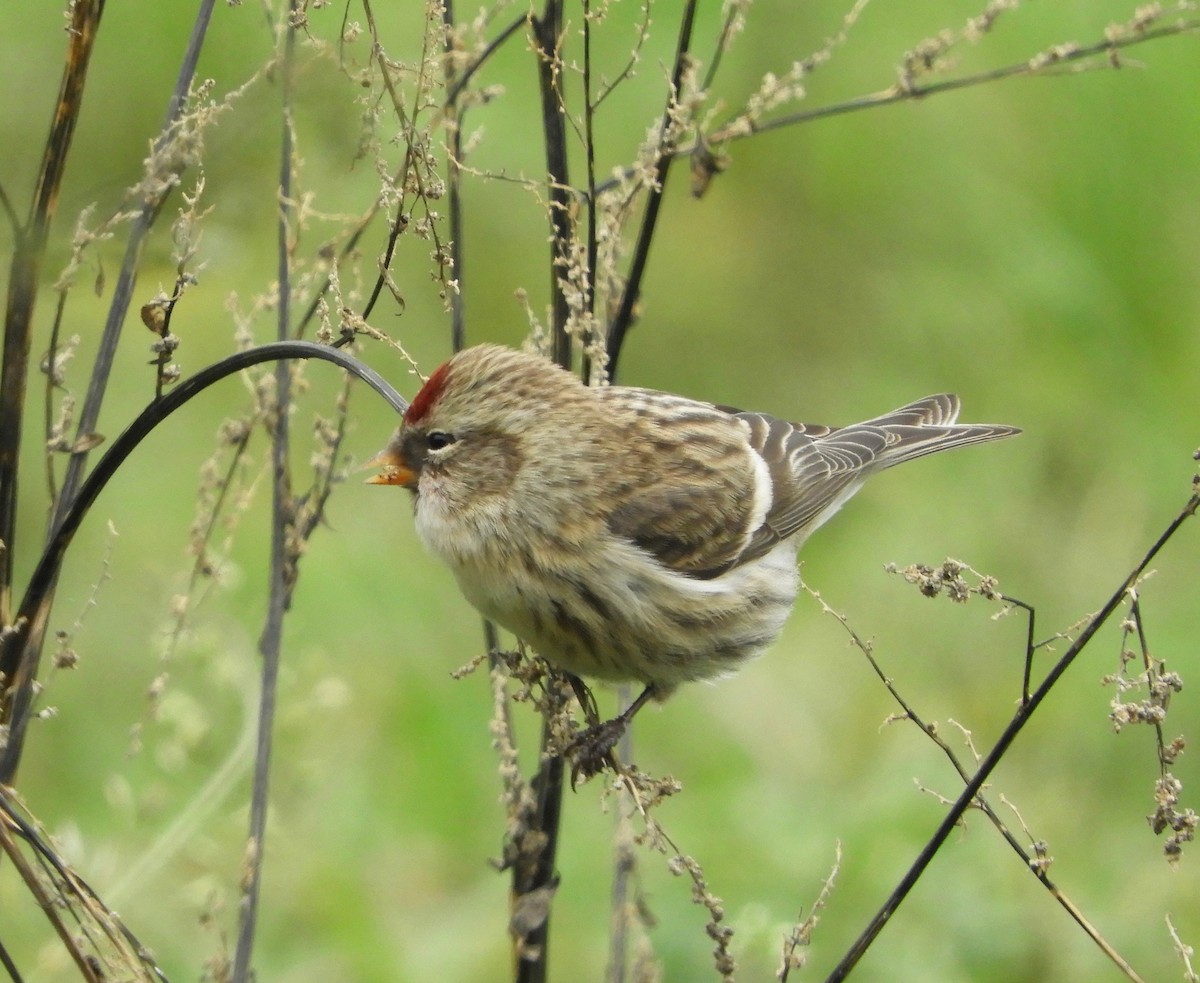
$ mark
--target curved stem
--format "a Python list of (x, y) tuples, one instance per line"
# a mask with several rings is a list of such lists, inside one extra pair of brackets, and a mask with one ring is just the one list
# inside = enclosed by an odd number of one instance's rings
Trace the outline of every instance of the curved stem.
[(127, 457), (164, 420), (208, 387), (235, 373), (264, 362), (286, 359), (321, 359), (333, 363), (362, 379), (401, 415), (407, 408), (407, 401), (377, 372), (342, 350), (310, 342), (288, 341), (266, 344), (231, 355), (193, 375), (142, 411), (111, 445), (81, 486), (70, 506), (55, 525), (18, 610), (12, 631), (0, 640), (0, 675), (6, 688), (0, 696), (0, 724), (9, 724), (8, 742), (0, 756), (0, 784), (11, 784), (18, 765), (29, 718), (40, 654), (39, 646), (27, 644), (41, 635), (35, 628), (48, 620), (53, 588), (67, 548), (93, 503)]

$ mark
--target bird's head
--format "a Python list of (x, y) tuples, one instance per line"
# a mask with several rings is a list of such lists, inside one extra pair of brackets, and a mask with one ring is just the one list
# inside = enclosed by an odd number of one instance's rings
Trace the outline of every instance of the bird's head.
[(477, 505), (496, 496), (510, 494), (531, 458), (544, 462), (562, 455), (563, 427), (554, 425), (578, 420), (578, 412), (590, 402), (585, 388), (575, 377), (543, 358), (495, 345), (481, 345), (461, 351), (434, 372), (418, 392), (385, 449), (368, 463), (381, 469), (368, 483), (402, 486), (421, 496), (436, 495), (447, 505)]

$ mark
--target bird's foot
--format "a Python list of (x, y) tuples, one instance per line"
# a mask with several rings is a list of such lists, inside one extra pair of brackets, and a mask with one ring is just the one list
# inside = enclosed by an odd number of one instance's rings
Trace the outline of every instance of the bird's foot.
[(573, 791), (579, 780), (587, 781), (607, 768), (617, 772), (617, 764), (613, 749), (624, 733), (628, 724), (628, 718), (619, 716), (610, 720), (590, 726), (577, 735), (564, 750), (564, 754), (571, 762), (571, 784)]
[(563, 753), (572, 762), (571, 783), (573, 791), (581, 777), (585, 782), (607, 768), (615, 772), (621, 771), (612, 750), (623, 736), (636, 713), (652, 698), (661, 698), (662, 690), (653, 683), (647, 684), (639, 696), (614, 718), (600, 723), (594, 698), (586, 686), (578, 677), (568, 674), (568, 679), (590, 724), (567, 745)]

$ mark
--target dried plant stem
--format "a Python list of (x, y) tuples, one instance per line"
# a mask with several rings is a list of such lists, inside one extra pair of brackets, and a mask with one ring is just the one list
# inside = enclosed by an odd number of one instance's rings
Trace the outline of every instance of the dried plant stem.
[(1200, 493), (1191, 497), (1184, 507), (1097, 614), (1092, 618), (1025, 703), (1021, 705), (1006, 728), (947, 813), (942, 822), (886, 901), (827, 978), (828, 983), (845, 979), (880, 933), (965, 813), (975, 803), (984, 784), (1034, 712), (1099, 629), (1125, 600), (1128, 592), (1136, 583), (1152, 560), (1200, 505)]
[[(158, 194), (141, 202), (139, 212), (132, 224), (123, 262), (117, 279), (105, 324), (93, 365), (87, 393), (80, 411), (77, 429), (78, 438), (93, 433), (97, 425), (118, 343), (132, 297), (145, 241), (174, 183), (163, 181)], [(164, 122), (151, 155), (160, 152), (172, 136), (172, 128), (183, 112), (210, 19), (215, 0), (202, 0), (170, 100)], [(81, 452), (71, 454), (63, 480), (61, 493), (55, 506), (52, 525), (57, 524), (70, 504), (82, 480), (88, 454)]]
[(530, 21), (530, 14), (523, 13), (507, 25), (461, 73), (447, 87), (446, 104), (455, 103), (476, 73), (505, 42)]
[[(418, 129), (416, 115), (432, 99), (429, 90), (433, 73), (420, 71), (418, 84), (412, 102), (416, 109), (407, 110), (408, 101), (399, 89), (393, 76), (396, 69), (388, 60), (379, 35), (370, 0), (363, 0), (363, 9), (367, 17), (371, 37), (376, 41), (372, 56), (379, 68), (379, 77), (400, 123), (404, 136), (405, 151), (402, 165), (391, 183), (392, 187), (405, 189), (412, 183), (417, 202), (424, 202), (429, 231), (439, 255), (445, 254), (430, 207), (424, 170), (428, 165), (425, 135)], [(385, 287), (395, 289), (389, 273), (398, 240), (408, 227), (410, 220), (401, 198), (392, 221), (387, 244), (379, 261), (380, 273), (361, 315), (364, 320), (370, 316)], [(428, 28), (422, 33), (422, 46), (419, 65), (428, 65), (433, 57), (432, 29)], [(356, 237), (383, 203), (381, 195), (352, 238)], [(306, 323), (315, 309), (315, 301), (302, 323)], [(444, 282), (444, 270), (440, 270), (436, 277)]]
[[(1153, 678), (1156, 672), (1141, 611), (1140, 597), (1136, 590), (1131, 590), (1130, 617), (1136, 629), (1143, 667), (1148, 679)], [(1167, 742), (1164, 735), (1162, 720), (1155, 720), (1153, 725), (1155, 730), (1158, 765), (1160, 776), (1165, 776), (1168, 771), (1168, 757), (1166, 749)]]
[[(75, 934), (64, 921), (58, 899), (49, 893), (36, 873), (13, 841), (10, 832), (8, 815), (0, 818), (0, 849), (11, 861), (30, 893), (53, 927), (64, 949), (68, 953), (83, 977), (89, 983), (101, 983), (101, 979), (76, 940)], [(21, 978), (10, 964), (10, 975), (15, 979)]]
[[(1200, 19), (1180, 18), (1177, 22), (1157, 27), (1142, 27), (1086, 45), (1067, 44), (1054, 47), (1023, 61), (955, 78), (926, 82), (906, 81), (878, 91), (838, 102), (795, 111), (766, 120), (749, 123), (743, 119), (715, 128), (703, 136), (703, 143), (711, 145), (743, 140), (760, 134), (828, 118), (929, 97), (1018, 77), (1034, 77), (1086, 69), (1089, 63), (1103, 58), (1107, 67), (1121, 67), (1120, 53), (1125, 50), (1172, 36), (1200, 32)], [(691, 156), (701, 149), (701, 140), (695, 139), (670, 149), (670, 154), (676, 157)], [(608, 193), (619, 184), (615, 177), (596, 187), (596, 194)], [(627, 180), (636, 174), (633, 168), (625, 170), (623, 177)]]
[[(448, 301), (450, 305), (452, 349), (457, 352), (464, 347), (466, 334), (464, 301), (462, 293), (463, 263), (463, 224), (461, 193), (461, 162), (463, 154), (461, 131), (463, 114), (455, 98), (449, 98), (444, 105), (444, 116), (450, 145), (447, 163), (447, 189), (452, 283), (448, 285)], [(454, 91), (454, 73), (452, 57), (454, 14), (453, 0), (443, 0), (444, 46), (445, 84), (448, 91)]]
[[(232, 983), (245, 983), (252, 978), (251, 961), (258, 911), (264, 854), (270, 767), (284, 616), (289, 606), (295, 579), (295, 558), (292, 545), (294, 512), (289, 465), (289, 415), (291, 396), (291, 367), (284, 360), (275, 364), (274, 412), (271, 426), (273, 470), (269, 592), (266, 622), (258, 643), (262, 661), (258, 730), (243, 883), (243, 896), (239, 911), (239, 928), (233, 963)], [(293, 147), (292, 108), (296, 16), (300, 0), (290, 0), (284, 34), (284, 53), (281, 61), (282, 115), (277, 234), (278, 272), (277, 341), (287, 341), (290, 329), (292, 202)]]
[(4, 945), (0, 939), (0, 964), (9, 975), (12, 983), (24, 983), (24, 980)]
[(643, 797), (641, 783), (644, 779), (633, 769), (627, 768), (618, 760), (616, 769), (618, 783), (628, 795), (636, 811), (642, 818), (646, 831), (644, 841), (663, 854), (673, 854), (668, 861), (668, 869), (677, 876), (687, 875), (692, 884), (692, 902), (705, 908), (709, 915), (709, 921), (705, 928), (708, 938), (715, 943), (712, 953), (715, 968), (723, 983), (733, 983), (736, 969), (731, 947), (734, 930), (723, 923), (725, 919), (724, 903), (710, 889), (700, 863), (692, 857), (683, 853), (674, 840), (650, 813), (651, 805), (665, 794), (674, 794), (680, 790), (672, 778), (659, 781), (660, 788), (652, 793), (656, 798), (649, 804)]
[[(540, 741), (542, 765), (530, 784), (537, 802), (529, 825), (546, 837), (533, 863), (513, 863), (510, 916), (515, 918), (523, 899), (540, 892), (546, 896), (544, 919), (525, 936), (514, 936), (514, 978), (521, 983), (541, 983), (547, 978), (549, 914), (553, 890), (564, 786), (564, 763), (561, 757), (549, 752), (552, 742), (551, 723), (546, 719)], [(446, 86), (448, 94), (443, 111), (449, 131), (449, 154), (447, 179), (453, 285), (450, 289), (451, 347), (456, 352), (465, 345), (466, 329), (463, 296), (463, 234), (461, 186), (462, 141), (461, 136), (462, 114), (456, 100), (463, 89), (454, 79), (450, 55), (454, 17), (452, 0), (444, 0)], [(483, 618), (483, 630), (492, 678), (500, 662), (498, 633), (495, 624)], [(468, 70), (466, 77), (528, 18), (523, 17), (508, 28)], [(508, 720), (508, 702), (501, 698), (499, 706)]]
[[(515, 864), (513, 872), (513, 903), (519, 903), (520, 899), (535, 892), (552, 890), (556, 878), (555, 871), (557, 848), (560, 838), (562, 804), (565, 775), (564, 760), (560, 754), (546, 753), (543, 749), (541, 767), (531, 783), (536, 797), (536, 810), (530, 821), (531, 828), (542, 833), (546, 839), (534, 864)], [(548, 904), (546, 913), (537, 926), (520, 941), (515, 974), (516, 983), (544, 983), (548, 978), (548, 941), (550, 920)], [(551, 745), (553, 737), (550, 724), (547, 720), (543, 725), (541, 746), (544, 750)]]
[(778, 983), (787, 983), (791, 970), (802, 968), (805, 962), (799, 950), (809, 945), (821, 913), (827, 905), (832, 894), (836, 880), (841, 871), (842, 857), (842, 850), (840, 841), (835, 844), (835, 858), (829, 873), (826, 877), (807, 917), (803, 917), (803, 911), (793, 929), (785, 939), (782, 964), (777, 974)]
[[(596, 108), (593, 102), (593, 73), (592, 64), (593, 50), (591, 6), (590, 0), (583, 0), (583, 54), (584, 148), (586, 160), (587, 257), (586, 264), (587, 277), (585, 285), (586, 295), (585, 305), (589, 315), (594, 312), (598, 249), (595, 146), (595, 136), (594, 131)], [(586, 354), (582, 376), (587, 382), (590, 375)]]
[[(46, 915), (86, 981), (98, 983), (115, 976), (125, 979), (166, 983), (167, 978), (148, 951), (112, 910), (102, 902), (88, 884), (63, 861), (50, 841), (42, 833), (10, 790), (0, 787), (0, 851), (7, 855)], [(17, 847), (14, 835), (28, 844), (42, 870), (41, 875)], [(14, 981), (20, 983), (20, 975), (6, 955), (4, 963)], [(103, 962), (84, 949), (102, 950), (107, 956)], [(64, 911), (75, 921), (75, 929), (69, 928), (63, 916)], [(111, 972), (119, 966), (120, 973)]]
[(542, 16), (530, 19), (536, 49), (548, 186), (551, 239), (550, 285), (551, 303), (551, 358), (565, 368), (571, 368), (571, 340), (566, 330), (569, 313), (569, 305), (560, 281), (560, 273), (568, 264), (572, 230), (572, 196), (569, 184), (564, 95), (562, 91), (562, 66), (560, 54), (563, 32), (561, 0), (547, 0)]
[[(612, 884), (610, 898), (610, 917), (611, 931), (609, 947), (609, 962), (605, 983), (624, 983), (626, 967), (628, 960), (630, 896), (631, 878), (636, 866), (636, 855), (632, 848), (632, 838), (629, 833), (630, 813), (621, 801), (615, 811), (613, 836), (614, 852)], [(616, 750), (621, 761), (632, 761), (633, 749), (633, 726), (629, 725), (622, 734)], [(632, 697), (630, 685), (623, 683), (617, 687), (617, 715), (630, 705)]]
[[(1140, 976), (1090, 922), (1081, 911), (1048, 876), (1044, 865), (1023, 846), (983, 795), (979, 793), (971, 805), (984, 813), (1006, 842), (1021, 859), (1024, 865), (1042, 884), (1093, 941), (1130, 980), (1143, 983)], [(823, 612), (831, 616), (840, 623), (849, 635), (853, 644), (866, 658), (872, 670), (902, 710), (901, 716), (912, 722), (941, 750), (964, 783), (971, 782), (971, 776), (956, 753), (938, 733), (936, 727), (922, 718), (899, 691), (891, 677), (886, 674), (876, 658), (870, 643), (860, 637), (850, 625), (845, 615), (832, 609), (817, 592), (805, 585), (804, 590), (821, 604)], [(1030, 612), (1029, 625), (1031, 631), (1033, 621), (1031, 608), (1022, 604)], [(1005, 603), (1014, 603), (1009, 597), (1003, 597)], [(1029, 704), (1027, 695), (1022, 705)]]
[[(714, 142), (742, 138), (818, 119), (831, 117), (991, 83), (1013, 77), (1043, 75), (1051, 71), (1106, 56), (1114, 67), (1120, 66), (1116, 54), (1122, 50), (1162, 38), (1200, 30), (1200, 20), (1182, 20), (1176, 24), (1143, 30), (1125, 37), (1110, 38), (1085, 46), (1067, 46), (1049, 51), (1041, 57), (957, 78), (925, 83), (898, 84), (881, 91), (841, 102), (787, 114), (756, 125), (741, 132), (718, 129), (708, 139)], [(679, 148), (679, 154), (689, 153), (694, 147)]]
[[(14, 229), (15, 246), (10, 267), (0, 379), (0, 545), (0, 623), (10, 624), (13, 567), (16, 548), (19, 454), (26, 398), (27, 370), (31, 348), (33, 314), (38, 294), (38, 281), (50, 226), (57, 210), (58, 196), (81, 106), (89, 64), (104, 7), (104, 0), (81, 0), (71, 7), (67, 56), (50, 133), (45, 146), (28, 220)], [(15, 218), (11, 204), (7, 204), (8, 213)]]
[(1174, 949), (1184, 966), (1184, 978), (1187, 983), (1197, 983), (1200, 979), (1192, 964), (1193, 948), (1182, 941), (1170, 916), (1166, 915), (1165, 920)]
[(689, 0), (682, 15), (668, 104), (661, 123), (662, 142), (658, 148), (654, 165), (654, 178), (648, 191), (648, 197), (625, 286), (616, 313), (609, 326), (606, 343), (609, 374), (615, 376), (625, 337), (632, 323), (656, 227), (670, 165), (675, 157), (675, 148), (667, 137), (672, 131), (672, 113), (683, 87), (684, 75), (690, 59), (690, 47), (696, 7), (695, 0)]
[[(25, 276), (31, 277), (27, 286), (35, 287), (41, 249), (53, 210), (75, 120), (79, 110), (87, 64), (104, 0), (74, 4), (71, 49), (56, 117), (56, 125), (49, 139), (32, 221), (19, 239), (14, 261), (13, 296), (22, 296)], [(24, 369), (30, 347), (26, 336), (20, 367), (10, 379), (10, 354), (16, 357), (22, 331), (28, 333), (33, 300), (32, 294), (22, 315), (6, 318), (3, 395), (0, 399), (0, 538), (7, 547), (0, 558), (0, 620), (9, 623), (13, 536), (4, 524), (15, 520), (16, 458), (21, 422), (21, 406), (7, 406), (9, 398), (24, 403)], [(9, 719), (12, 729), (0, 760), (0, 782), (12, 782), (22, 746), (33, 675), (16, 676), (16, 660), (36, 672), (37, 654), (43, 645), (56, 579), (56, 572), (42, 586), (35, 617), (26, 618), (19, 642), (10, 638), (0, 659), (6, 689), (0, 693), (0, 722)], [(78, 425), (78, 436), (91, 435), (96, 425), (120, 331), (132, 293), (142, 243), (165, 197), (166, 189), (159, 198), (144, 202), (133, 228)], [(169, 138), (170, 127), (183, 110), (214, 0), (202, 0), (157, 148)], [(83, 478), (87, 452), (72, 453), (52, 515), (48, 537), (52, 543), (73, 506)], [(10, 475), (7, 467), (9, 438), (14, 451)], [(4, 430), (12, 424), (17, 430), (11, 435)], [(19, 648), (24, 654), (8, 657)]]
[[(55, 366), (60, 353), (59, 342), (61, 327), (66, 308), (67, 291), (59, 291), (54, 315), (52, 320), (47, 355), (45, 361), (47, 369), (47, 381), (44, 388), (43, 409), (44, 426), (43, 431), (45, 446), (50, 448), (54, 423), (54, 396), (56, 387)], [(45, 456), (45, 466), (46, 482), (50, 501), (56, 501), (58, 494), (54, 464), (54, 454), (48, 452)]]
[[(550, 201), (551, 249), (550, 279), (552, 328), (551, 357), (565, 369), (571, 366), (571, 340), (565, 329), (570, 310), (559, 279), (560, 267), (567, 261), (572, 233), (568, 187), (567, 154), (559, 49), (563, 33), (561, 0), (547, 0), (541, 17), (529, 17), (536, 51)], [(554, 752), (551, 726), (547, 719), (543, 724), (539, 753), (540, 767), (531, 784), (536, 796), (536, 809), (530, 825), (546, 838), (536, 863), (516, 865), (513, 874), (513, 904), (535, 891), (551, 891), (555, 878), (555, 861), (560, 830), (565, 773), (563, 757)], [(524, 940), (514, 966), (516, 983), (544, 983), (548, 977), (548, 939), (550, 920), (548, 907), (544, 918)]]

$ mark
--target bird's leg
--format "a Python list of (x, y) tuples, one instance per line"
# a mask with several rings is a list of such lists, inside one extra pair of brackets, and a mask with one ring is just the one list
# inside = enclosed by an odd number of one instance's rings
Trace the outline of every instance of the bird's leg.
[[(597, 774), (607, 766), (615, 770), (617, 765), (611, 751), (624, 733), (635, 714), (651, 699), (658, 694), (654, 684), (648, 684), (637, 698), (615, 717), (602, 723), (591, 723), (598, 718), (591, 693), (587, 690), (587, 701), (581, 700), (585, 714), (589, 718), (590, 726), (579, 734), (564, 751), (572, 760), (572, 788), (576, 785), (580, 777), (586, 780)], [(571, 677), (573, 688), (578, 677)]]
[(598, 708), (593, 694), (590, 689), (579, 676), (571, 673), (564, 673), (588, 724), (589, 728), (594, 728), (601, 725)]

